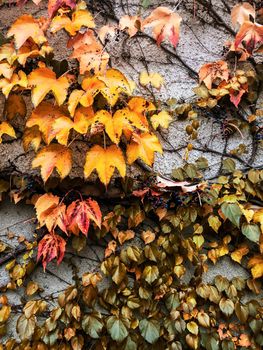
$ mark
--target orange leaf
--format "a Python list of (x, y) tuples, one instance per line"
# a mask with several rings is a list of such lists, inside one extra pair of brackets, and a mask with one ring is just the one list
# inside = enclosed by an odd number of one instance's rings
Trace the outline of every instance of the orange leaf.
[(27, 121), (26, 126), (30, 128), (34, 126), (38, 126), (43, 135), (43, 138), (46, 144), (49, 144), (55, 137), (60, 143), (66, 146), (70, 130), (73, 126), (73, 122), (61, 108), (45, 101), (44, 101), (34, 110), (33, 110), (31, 115)]
[(27, 152), (30, 146), (34, 149), (35, 153), (37, 151), (41, 143), (42, 137), (41, 133), (39, 130), (38, 126), (34, 126), (31, 128), (26, 128), (23, 135), (23, 146), (25, 151)]
[(154, 152), (157, 152), (162, 153), (162, 148), (157, 137), (156, 136), (152, 134), (146, 133), (140, 135), (134, 133), (132, 136), (132, 141), (127, 147), (127, 153), (128, 163), (131, 164), (137, 159), (140, 158), (148, 165), (150, 166), (153, 164), (154, 158)]
[(123, 245), (123, 243), (134, 238), (135, 234), (135, 232), (131, 230), (127, 230), (125, 231), (120, 231), (118, 234), (118, 239), (121, 245)]
[(40, 28), (39, 23), (37, 20), (32, 17), (32, 15), (25, 14), (21, 16), (13, 23), (7, 34), (7, 38), (14, 36), (16, 49), (17, 48), (18, 49), (25, 43), (27, 39), (32, 38), (35, 43), (39, 45), (43, 44), (46, 40), (43, 30)]
[(46, 67), (40, 67), (31, 72), (28, 77), (28, 81), (29, 85), (33, 87), (32, 92), (32, 101), (35, 107), (39, 104), (50, 91), (52, 91), (56, 99), (58, 105), (61, 105), (65, 101), (67, 94), (67, 90), (69, 86), (68, 79), (64, 76), (62, 76), (57, 79), (55, 73), (50, 69)]
[(53, 18), (53, 19), (50, 26), (50, 30), (53, 34), (60, 30), (64, 28), (71, 36), (74, 36), (81, 28), (83, 26), (90, 28), (94, 28), (96, 26), (95, 25), (92, 14), (88, 11), (84, 9), (82, 9), (74, 12), (71, 19), (66, 15), (65, 14), (59, 15)]
[(73, 48), (74, 50), (70, 58), (74, 58), (78, 59), (80, 66), (80, 74), (84, 74), (87, 71), (93, 70), (95, 74), (102, 72), (105, 72), (109, 59), (109, 55), (103, 50), (103, 46), (99, 43), (95, 37), (93, 32), (91, 30), (87, 30), (84, 34), (79, 33), (73, 38), (69, 40), (68, 45), (69, 48)]
[(12, 120), (14, 118), (18, 115), (23, 118), (26, 116), (26, 105), (24, 100), (22, 96), (20, 95), (15, 94), (10, 94), (5, 102), (4, 113), (4, 114), (8, 120)]
[(248, 21), (243, 23), (239, 31), (236, 36), (235, 41), (235, 49), (237, 49), (242, 42), (245, 43), (245, 47), (249, 54), (252, 54), (254, 50), (255, 49), (261, 45), (262, 45), (263, 41), (263, 26), (259, 24), (250, 22), (249, 23)]
[(144, 20), (142, 24), (142, 28), (154, 27), (153, 32), (158, 45), (160, 45), (163, 40), (168, 37), (172, 45), (175, 47), (177, 46), (179, 39), (179, 35), (180, 25), (182, 18), (176, 13), (166, 7), (158, 7)]
[(123, 178), (126, 173), (126, 167), (124, 158), (121, 150), (116, 146), (112, 145), (105, 149), (98, 145), (95, 145), (87, 152), (85, 165), (84, 168), (84, 174), (86, 179), (96, 168), (99, 177), (102, 182), (106, 185), (109, 183), (114, 171), (116, 167)]
[(130, 37), (134, 36), (137, 33), (141, 26), (141, 20), (139, 16), (132, 16), (126, 15), (122, 17), (121, 18), (119, 22), (119, 26), (121, 30), (127, 30), (128, 33)]
[(51, 145), (44, 147), (36, 156), (32, 163), (33, 168), (41, 167), (41, 175), (44, 182), (49, 178), (55, 167), (61, 179), (64, 179), (70, 172), (72, 165), (72, 157), (71, 150), (64, 146), (57, 144), (51, 144)]
[(91, 199), (80, 201), (78, 200), (71, 203), (67, 209), (67, 215), (69, 224), (68, 229), (72, 232), (77, 235), (79, 233), (79, 229), (84, 235), (87, 235), (89, 227), (90, 220), (93, 220), (100, 228), (101, 224), (101, 220), (102, 216), (99, 206), (97, 202)]
[(60, 198), (50, 193), (46, 193), (38, 198), (35, 204), (36, 213), (39, 224), (39, 227), (46, 226), (49, 232), (53, 231), (57, 226), (63, 231), (67, 234), (67, 223), (68, 225), (66, 214), (66, 207), (64, 203), (60, 203)]
[(47, 263), (51, 261), (56, 258), (57, 260), (57, 264), (60, 264), (63, 259), (65, 251), (66, 242), (63, 238), (53, 233), (51, 234), (46, 234), (43, 239), (39, 242), (38, 247), (37, 261), (38, 259), (39, 261), (41, 257), (42, 259), (42, 263), (45, 271)]
[(77, 109), (75, 114), (74, 117), (74, 130), (82, 134), (86, 134), (88, 130), (88, 129), (94, 122), (94, 113), (92, 107), (82, 107), (82, 106)]
[(10, 136), (16, 138), (15, 130), (14, 129), (10, 124), (6, 122), (2, 122), (1, 124), (0, 122), (0, 144), (2, 141), (2, 135), (5, 134), (9, 135)]
[(229, 72), (227, 62), (223, 61), (219, 61), (215, 62), (209, 63), (203, 65), (200, 69), (199, 74), (200, 83), (204, 82), (207, 88), (210, 89), (212, 88), (212, 83), (216, 80), (214, 79), (218, 78), (222, 80), (228, 80), (229, 74)]
[(241, 3), (236, 5), (232, 8), (231, 15), (232, 24), (235, 26), (240, 25), (242, 25), (245, 21), (249, 21), (251, 15), (254, 19), (256, 14), (253, 6), (247, 2), (243, 3)]
[(93, 77), (87, 77), (83, 79), (82, 84), (82, 88), (86, 91), (80, 90), (73, 90), (69, 98), (68, 104), (68, 108), (71, 115), (71, 116), (74, 115), (75, 110), (79, 102), (83, 107), (88, 107), (92, 105), (94, 97), (99, 93), (101, 88), (105, 87), (105, 83), (98, 79), (99, 78), (95, 76)]

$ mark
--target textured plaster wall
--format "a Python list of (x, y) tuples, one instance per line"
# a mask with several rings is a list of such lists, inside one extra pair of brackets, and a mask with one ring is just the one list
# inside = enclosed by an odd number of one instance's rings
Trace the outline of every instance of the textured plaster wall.
[[(165, 86), (159, 91), (154, 91), (155, 98), (163, 100), (170, 98), (188, 101), (193, 98), (192, 88), (197, 85), (196, 77), (175, 56), (179, 55), (181, 60), (194, 71), (198, 71), (199, 67), (204, 63), (216, 60), (222, 57), (223, 46), (226, 41), (232, 38), (231, 34), (212, 20), (204, 13), (199, 13), (201, 20), (192, 14), (193, 1), (171, 1), (166, 3), (173, 9), (180, 3), (179, 11), (183, 18), (180, 43), (175, 53), (168, 45), (167, 48), (173, 52), (169, 54), (146, 39), (131, 39), (127, 41), (127, 37), (122, 34), (110, 41), (107, 48), (112, 55), (112, 65), (124, 72), (131, 78), (137, 81), (140, 72), (145, 69), (162, 74), (165, 80)], [(15, 241), (6, 240), (5, 235), (9, 230), (18, 235), (23, 234), (31, 241), (34, 230), (34, 219), (35, 214), (32, 208), (24, 204), (15, 205), (6, 201), (0, 204), (0, 238), (13, 246)], [(20, 138), (0, 145), (0, 173), (33, 174), (38, 172), (31, 170), (31, 163), (34, 153), (24, 154)], [(31, 278), (38, 281), (43, 290), (42, 296), (52, 293), (57, 294), (72, 282), (72, 274), (65, 259), (59, 267), (53, 263), (49, 265), (46, 274), (40, 268)], [(240, 135), (238, 134), (231, 139), (227, 146), (221, 136), (219, 125), (212, 120), (203, 118), (196, 145), (200, 147), (206, 145), (211, 149), (219, 151), (234, 149), (240, 142)], [(44, 4), (37, 7), (30, 1), (20, 9), (12, 5), (0, 7), (0, 30), (4, 32), (19, 14), (25, 13), (31, 13), (37, 16), (45, 15)], [(204, 277), (206, 282), (212, 281), (217, 274), (224, 275), (229, 278), (240, 276), (246, 278), (247, 274), (240, 265), (235, 264), (228, 259), (221, 259), (216, 265), (211, 267)], [(177, 148), (187, 143), (184, 123), (175, 120), (171, 125), (168, 132), (163, 133), (162, 142), (165, 149)], [(164, 174), (169, 174), (172, 168), (183, 164), (182, 156), (185, 150), (174, 152), (164, 152), (163, 156), (157, 155), (154, 168)], [(81, 272), (98, 270), (98, 258), (102, 257), (103, 252), (98, 248), (90, 247), (81, 252), (81, 256), (88, 256), (90, 260), (79, 257), (74, 257), (75, 261)], [(207, 176), (217, 175), (221, 160), (221, 156), (210, 153), (191, 151), (189, 160), (194, 160), (201, 156), (205, 156), (209, 160), (210, 168)], [(82, 176), (82, 170), (85, 154), (85, 147), (82, 143), (74, 145), (74, 166), (70, 177)], [(65, 49), (67, 38), (62, 32), (49, 38), (55, 50), (56, 59), (63, 59), (68, 57), (69, 53)], [(116, 15), (120, 17), (122, 13), (136, 14), (139, 1), (129, 1), (129, 8), (122, 7), (120, 1), (115, 1), (115, 7)], [(225, 22), (229, 25), (230, 19), (222, 2), (218, 0), (212, 3), (222, 15)], [(248, 134), (244, 134), (243, 143), (248, 145), (248, 153), (242, 156), (248, 162), (251, 155), (251, 140)], [(21, 303), (21, 296), (19, 291), (10, 292), (10, 302), (16, 305)], [(8, 280), (8, 275), (3, 265), (0, 269), (0, 286), (5, 284)], [(262, 164), (262, 153), (258, 152), (253, 164)], [(137, 94), (143, 94), (148, 93), (140, 87)], [(0, 97), (0, 111), (3, 107), (3, 98)], [(14, 322), (10, 329), (15, 336)], [(206, 20), (209, 24), (204, 23), (202, 19)], [(230, 7), (233, 2), (228, 1)], [(217, 136), (211, 138), (212, 133)], [(241, 168), (245, 164), (238, 164)]]

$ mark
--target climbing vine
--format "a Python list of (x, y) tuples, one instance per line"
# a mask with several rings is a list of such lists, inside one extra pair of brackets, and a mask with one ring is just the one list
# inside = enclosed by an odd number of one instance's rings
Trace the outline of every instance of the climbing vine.
[[(8, 326), (15, 313), (19, 314), (16, 324), (17, 337), (5, 337), (1, 349), (150, 349), (261, 349), (263, 345), (263, 316), (260, 298), (263, 269), (263, 170), (252, 165), (262, 140), (261, 109), (255, 108), (262, 81), (259, 59), (263, 44), (262, 8), (244, 1), (230, 9), (233, 29), (228, 27), (211, 7), (211, 17), (236, 36), (226, 44), (226, 54), (222, 59), (202, 65), (198, 73), (189, 68), (175, 50), (179, 41), (180, 26), (183, 19), (179, 12), (163, 6), (152, 8), (151, 1), (143, 1), (139, 12), (133, 16), (127, 14), (117, 20), (113, 11), (108, 16), (114, 23), (97, 24), (94, 2), (49, 0), (47, 5), (48, 17), (35, 18), (30, 13), (19, 16), (0, 39), (0, 89), (6, 100), (0, 126), (0, 141), (4, 143), (21, 136), (25, 153), (33, 152), (32, 169), (40, 170), (40, 175), (3, 175), (0, 184), (1, 198), (8, 194), (15, 203), (23, 201), (34, 206), (36, 215), (36, 236), (29, 240), (22, 236), (6, 235), (8, 240), (17, 239), (19, 244), (13, 252), (5, 238), (0, 243), (0, 262), (9, 274), (9, 282), (1, 287), (0, 336), (8, 334)], [(174, 100), (162, 101), (153, 96), (165, 83), (161, 74), (147, 70), (140, 72), (137, 84), (111, 65), (110, 54), (106, 49), (108, 40), (122, 32), (128, 40), (143, 37), (175, 56), (199, 82), (194, 90), (196, 97), (190, 104)], [(223, 157), (218, 177), (208, 178), (203, 175), (209, 167), (207, 159), (201, 156), (194, 162), (188, 162), (191, 151), (200, 150), (195, 142), (203, 117), (214, 118), (220, 124), (223, 138), (228, 140), (232, 135), (243, 137), (243, 132), (248, 129), (253, 138), (253, 152), (250, 160), (246, 162), (241, 157), (247, 146), (240, 144), (229, 153), (218, 153)], [(155, 152), (162, 154), (163, 131), (176, 119), (186, 121), (186, 145), (182, 146), (185, 164), (175, 168), (168, 177), (153, 170)], [(41, 263), (45, 272), (50, 274), (49, 265), (54, 260), (59, 264), (66, 261), (75, 281), (58, 295), (43, 295), (44, 290), (31, 276)], [(248, 278), (237, 277), (230, 279), (218, 274), (210, 284), (203, 278), (211, 266), (225, 256), (246, 269)], [(68, 33), (67, 48), (71, 55), (62, 61), (56, 60), (48, 39), (61, 31)], [(82, 179), (70, 180), (77, 146), (85, 156)], [(92, 260), (96, 270), (81, 272), (76, 259)], [(9, 293), (16, 290), (24, 290), (20, 305), (11, 305)], [(138, 93), (138, 86), (148, 91), (147, 97)], [(132, 174), (135, 162), (140, 168), (139, 174)], [(205, 6), (207, 1), (197, 1), (193, 3)], [(24, 6), (27, 1), (19, 1), (17, 6)], [(172, 146), (166, 152), (177, 152)], [(42, 1), (33, 1), (37, 7)], [(101, 256), (95, 251), (102, 248)], [(212, 151), (207, 146), (203, 152)], [(89, 255), (82, 254), (88, 248)]]

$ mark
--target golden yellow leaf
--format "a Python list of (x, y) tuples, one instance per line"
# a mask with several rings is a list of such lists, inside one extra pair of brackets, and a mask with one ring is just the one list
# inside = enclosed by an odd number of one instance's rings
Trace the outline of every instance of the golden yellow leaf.
[(98, 145), (95, 145), (87, 152), (85, 165), (84, 168), (84, 174), (86, 179), (94, 170), (97, 170), (98, 175), (101, 181), (106, 185), (109, 183), (114, 171), (116, 167), (123, 178), (126, 173), (126, 166), (124, 158), (121, 150), (117, 146), (113, 145), (106, 148), (105, 149)]
[(169, 111), (161, 111), (160, 113), (156, 114), (155, 114), (150, 118), (153, 128), (156, 129), (160, 126), (167, 129), (172, 121), (173, 120), (172, 116), (167, 112)]
[(16, 51), (14, 47), (14, 45), (11, 41), (11, 43), (7, 43), (0, 46), (0, 61), (6, 60), (11, 66), (17, 58)]
[(142, 238), (145, 244), (148, 244), (154, 241), (155, 237), (155, 233), (149, 230), (145, 231), (143, 231), (141, 235)]
[(24, 44), (27, 39), (32, 38), (35, 43), (40, 45), (44, 43), (46, 40), (43, 30), (40, 28), (39, 23), (37, 20), (32, 17), (32, 15), (25, 14), (21, 16), (13, 23), (7, 34), (7, 38), (14, 36), (16, 48), (18, 49)]
[(64, 76), (62, 76), (57, 79), (55, 73), (50, 69), (46, 67), (40, 67), (31, 72), (28, 78), (28, 82), (32, 89), (32, 101), (35, 107), (39, 104), (50, 91), (52, 91), (56, 99), (58, 105), (60, 105), (65, 101), (67, 94), (67, 90), (69, 86), (68, 79)]
[(127, 153), (128, 163), (131, 164), (137, 159), (139, 158), (143, 160), (146, 164), (150, 166), (153, 164), (154, 158), (154, 152), (157, 152), (162, 153), (162, 147), (158, 139), (155, 135), (147, 133), (141, 134), (137, 134), (133, 133), (132, 140), (130, 144), (128, 144), (127, 149)]
[(139, 80), (141, 85), (144, 86), (151, 84), (154, 88), (159, 89), (163, 85), (164, 81), (163, 77), (158, 73), (152, 72), (148, 73), (147, 71), (144, 71), (140, 73), (140, 75)]
[(71, 36), (74, 36), (81, 28), (82, 27), (94, 28), (96, 26), (95, 25), (92, 14), (87, 10), (83, 9), (84, 10), (78, 10), (74, 12), (71, 19), (65, 14), (55, 16), (52, 21), (50, 26), (50, 30), (53, 34), (54, 33), (64, 28)]
[(9, 135), (10, 136), (16, 138), (15, 130), (14, 129), (10, 124), (6, 122), (2, 122), (1, 124), (0, 122), (0, 144), (2, 141), (2, 135), (5, 134)]
[(239, 263), (240, 264), (243, 257), (244, 256), (249, 252), (249, 249), (247, 245), (243, 245), (241, 246), (231, 253), (231, 256), (232, 260), (233, 260)]
[(49, 178), (55, 168), (56, 168), (59, 175), (61, 179), (64, 179), (70, 172), (72, 165), (72, 157), (71, 150), (63, 145), (55, 144), (51, 144), (51, 145), (44, 147), (36, 156), (32, 163), (33, 168), (41, 167), (41, 175), (44, 182)]

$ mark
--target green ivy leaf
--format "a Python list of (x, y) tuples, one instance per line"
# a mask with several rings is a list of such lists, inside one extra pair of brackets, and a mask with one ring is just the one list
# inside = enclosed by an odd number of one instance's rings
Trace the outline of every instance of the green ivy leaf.
[(257, 243), (259, 242), (260, 234), (261, 234), (258, 225), (254, 224), (252, 224), (244, 223), (243, 225), (242, 223), (242, 228), (241, 228), (243, 235), (245, 235), (249, 240), (254, 242)]
[(222, 312), (227, 316), (231, 316), (234, 310), (234, 304), (232, 300), (224, 298), (222, 298), (219, 303), (219, 307)]
[(126, 327), (122, 319), (121, 319), (116, 316), (110, 316), (107, 321), (107, 329), (112, 339), (118, 342), (120, 342), (124, 340), (128, 335), (128, 332)]
[(222, 163), (222, 170), (228, 171), (229, 172), (233, 172), (235, 170), (236, 166), (236, 165), (233, 159), (229, 158), (225, 159), (224, 159)]
[(225, 217), (229, 219), (235, 226), (239, 227), (240, 225), (240, 219), (242, 215), (242, 212), (237, 203), (229, 203), (225, 202), (221, 205), (221, 209)]
[(97, 317), (93, 315), (85, 315), (83, 318), (82, 323), (82, 327), (85, 332), (92, 338), (94, 339), (98, 339), (100, 336), (100, 332), (101, 332), (103, 328), (103, 324), (98, 317)]
[(156, 321), (158, 320), (148, 319), (144, 319), (140, 321), (139, 326), (139, 327), (141, 334), (146, 341), (151, 344), (155, 343), (158, 339), (160, 335), (160, 322)]

